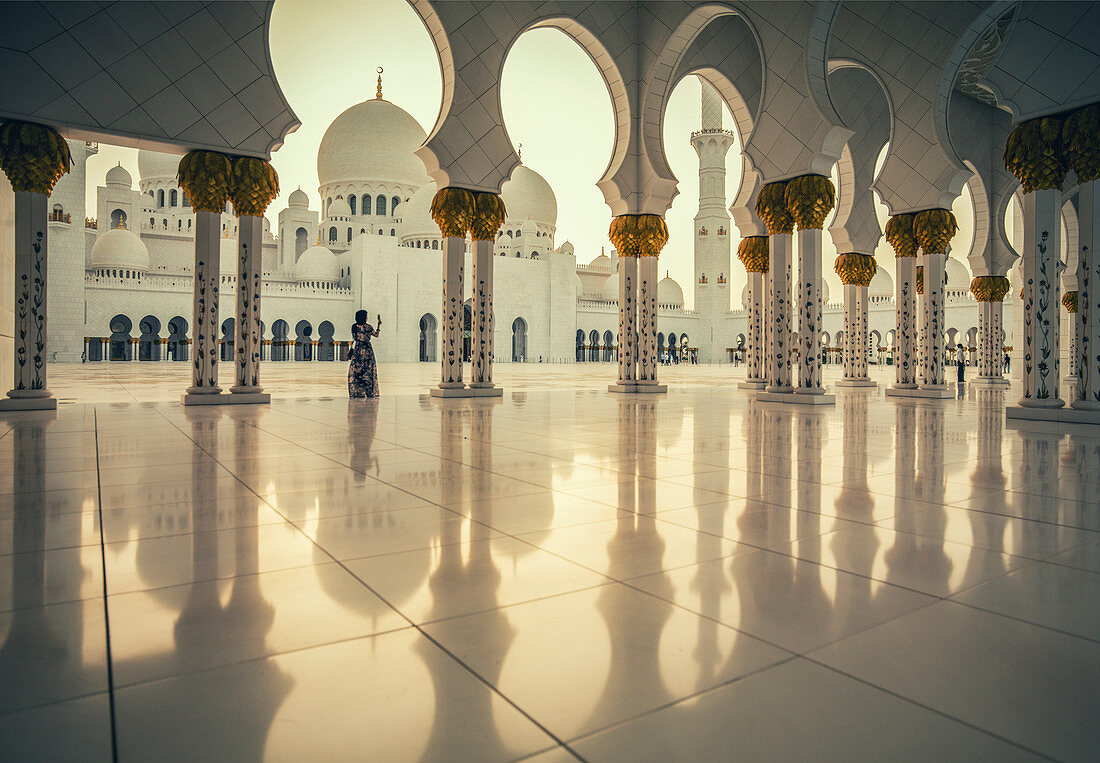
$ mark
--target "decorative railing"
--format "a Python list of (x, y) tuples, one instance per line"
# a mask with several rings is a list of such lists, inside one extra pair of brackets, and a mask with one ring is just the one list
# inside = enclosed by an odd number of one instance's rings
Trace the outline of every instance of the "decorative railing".
[(71, 223), (71, 213), (66, 213), (60, 210), (51, 210), (48, 216), (48, 222), (63, 223), (67, 224)]

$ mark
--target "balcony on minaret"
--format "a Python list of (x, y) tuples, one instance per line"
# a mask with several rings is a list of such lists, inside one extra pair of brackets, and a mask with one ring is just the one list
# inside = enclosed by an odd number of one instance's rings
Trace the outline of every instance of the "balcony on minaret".
[(705, 273), (701, 274), (701, 275), (698, 280), (699, 284), (704, 285), (708, 283), (708, 279), (706, 274)]
[(705, 128), (691, 132), (691, 138), (703, 136), (722, 135), (732, 139), (733, 135), (732, 131), (719, 128)]
[(699, 228), (698, 235), (700, 236), (704, 236), (708, 235), (708, 231), (705, 225)]
[(717, 235), (719, 236), (723, 236), (727, 235), (727, 230), (723, 227), (719, 227), (717, 231)]
[(727, 280), (723, 272), (718, 276), (717, 283), (720, 286), (724, 286), (727, 284)]

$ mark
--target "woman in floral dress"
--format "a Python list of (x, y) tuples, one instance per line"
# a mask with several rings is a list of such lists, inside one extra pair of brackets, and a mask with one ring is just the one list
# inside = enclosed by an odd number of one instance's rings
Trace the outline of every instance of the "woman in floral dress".
[(379, 396), (376, 362), (371, 343), (371, 337), (380, 336), (381, 319), (378, 315), (377, 328), (373, 327), (367, 323), (368, 316), (366, 310), (357, 310), (355, 317), (355, 323), (352, 327), (353, 346), (349, 354), (349, 371), (348, 380), (349, 398), (375, 398)]

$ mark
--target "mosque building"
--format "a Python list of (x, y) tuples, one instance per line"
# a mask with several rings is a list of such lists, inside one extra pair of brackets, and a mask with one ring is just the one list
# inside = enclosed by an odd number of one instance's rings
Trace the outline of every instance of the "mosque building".
[[(409, 113), (381, 96), (349, 107), (332, 122), (320, 142), (317, 158), (321, 210), (311, 210), (308, 196), (300, 188), (288, 194), (274, 233), (265, 217), (263, 235), (262, 360), (344, 360), (355, 310), (382, 317), (385, 333), (375, 347), (380, 362), (438, 362), (440, 350), (441, 233), (429, 210), (437, 188), (414, 151), (426, 141), (425, 131)], [(176, 180), (179, 156), (141, 150), (137, 185), (121, 165), (108, 170), (95, 202), (96, 217), (86, 219), (83, 348), (72, 341), (58, 350), (57, 360), (76, 360), (82, 351), (88, 361), (183, 360), (189, 359), (194, 215), (187, 195)], [(579, 257), (569, 240), (558, 242), (556, 196), (540, 173), (521, 163), (501, 191), (507, 212), (495, 244), (494, 346), (497, 362), (614, 362), (616, 354), (619, 284), (617, 252)], [(731, 262), (736, 236), (725, 193), (726, 154), (734, 137), (724, 126), (719, 94), (703, 82), (701, 129), (690, 136), (699, 157), (699, 208), (694, 221), (694, 310), (685, 309), (683, 287), (667, 275), (658, 282), (659, 354), (664, 361), (730, 362), (743, 360), (747, 337), (745, 309), (749, 296)], [(880, 266), (868, 292), (868, 362), (886, 362), (893, 345), (894, 285), (890, 274)], [(220, 354), (224, 361), (233, 358), (237, 220), (229, 203), (222, 216)], [(947, 300), (948, 342), (974, 347), (977, 319), (965, 266), (949, 259)], [(832, 302), (823, 281), (823, 343), (828, 360), (840, 361), (844, 321), (843, 304)], [(84, 176), (82, 168), (58, 182), (53, 196), (72, 196), (69, 186)], [(463, 355), (469, 360), (472, 303), (466, 299)], [(82, 165), (95, 146), (74, 147), (74, 160)], [(466, 272), (472, 272), (468, 247)]]

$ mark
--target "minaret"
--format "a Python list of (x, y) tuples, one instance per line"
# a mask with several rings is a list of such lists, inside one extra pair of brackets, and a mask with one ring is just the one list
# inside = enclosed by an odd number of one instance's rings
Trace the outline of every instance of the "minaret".
[(724, 360), (719, 323), (730, 310), (730, 294), (728, 286), (731, 270), (730, 219), (725, 192), (726, 168), (726, 155), (734, 140), (733, 132), (723, 129), (723, 108), (720, 96), (708, 82), (700, 80), (702, 93), (701, 104), (701, 129), (691, 134), (691, 142), (699, 157), (699, 208), (694, 222), (695, 310), (702, 318), (703, 336), (691, 338), (693, 344), (699, 348), (700, 362), (720, 362)]

